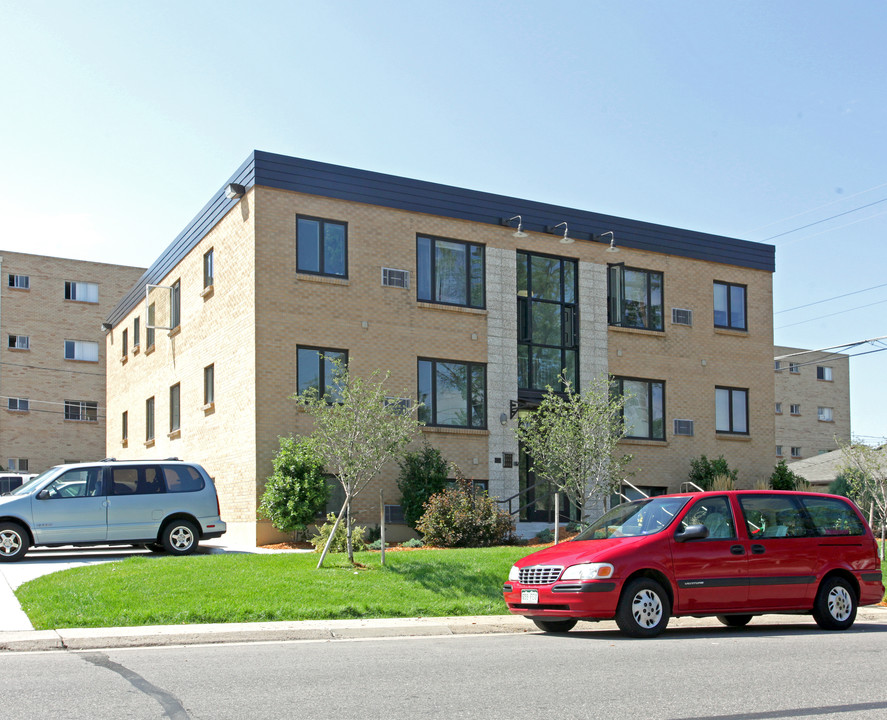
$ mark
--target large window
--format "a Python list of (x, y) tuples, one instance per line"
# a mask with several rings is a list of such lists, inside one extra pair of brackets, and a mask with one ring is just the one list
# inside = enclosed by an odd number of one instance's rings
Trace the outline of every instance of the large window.
[(98, 362), (99, 356), (98, 357), (99, 348), (97, 342), (89, 341), (65, 340), (65, 354), (64, 356), (66, 360), (76, 360), (90, 362)]
[(97, 422), (97, 402), (85, 401), (65, 400), (65, 420), (92, 422)]
[(664, 405), (665, 401), (664, 382), (660, 381), (617, 377), (613, 379), (612, 388), (614, 394), (625, 396), (623, 411), (623, 418), (626, 437), (659, 440), (665, 440)]
[(180, 429), (180, 384), (178, 383), (170, 387), (169, 396), (169, 429), (170, 433), (174, 433)]
[(577, 278), (576, 261), (560, 258), (517, 252), (518, 369), (518, 388), (544, 391), (548, 387), (563, 391), (559, 377), (562, 372), (575, 389), (577, 384), (578, 348)]
[(486, 429), (486, 368), (484, 364), (441, 360), (419, 359), (418, 361), (418, 385), (419, 399), (423, 404), (419, 411), (419, 420), (427, 425)]
[(314, 388), (319, 394), (330, 400), (335, 400), (338, 394), (334, 374), (335, 366), (334, 361), (339, 360), (343, 365), (347, 363), (347, 351), (312, 347), (297, 347), (297, 387), (300, 394)]
[(714, 326), (739, 330), (747, 330), (746, 311), (746, 286), (720, 282), (714, 282)]
[(79, 302), (98, 303), (98, 285), (95, 283), (83, 282), (65, 281), (65, 299)]
[(663, 273), (627, 267), (622, 264), (609, 265), (608, 308), (608, 321), (611, 325), (652, 330), (663, 330)]
[(297, 220), (297, 272), (347, 278), (347, 223), (301, 216)]
[(748, 410), (748, 389), (716, 387), (716, 431), (724, 433), (745, 434), (749, 433)]
[(417, 236), (417, 298), (422, 301), (481, 308), (485, 307), (485, 256), (484, 246), (460, 241), (423, 236)]

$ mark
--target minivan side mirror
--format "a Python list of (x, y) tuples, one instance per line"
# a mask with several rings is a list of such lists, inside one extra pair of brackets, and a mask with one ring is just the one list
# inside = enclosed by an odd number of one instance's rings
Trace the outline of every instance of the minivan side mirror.
[(674, 537), (677, 542), (684, 542), (692, 540), (706, 539), (709, 535), (709, 529), (704, 525), (700, 524), (688, 526), (683, 532), (676, 533)]
[(45, 490), (40, 491), (37, 496), (37, 499), (44, 500), (49, 499), (50, 495), (49, 494), (49, 490), (43, 489)]

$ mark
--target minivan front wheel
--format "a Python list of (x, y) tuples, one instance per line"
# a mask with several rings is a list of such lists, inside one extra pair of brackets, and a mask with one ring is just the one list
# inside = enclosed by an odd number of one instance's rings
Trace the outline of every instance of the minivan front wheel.
[(844, 578), (832, 576), (824, 580), (818, 591), (813, 609), (813, 617), (820, 628), (828, 630), (845, 630), (851, 627), (855, 620), (857, 609), (857, 597), (852, 587)]
[(16, 523), (10, 522), (4, 522), (0, 524), (0, 561), (9, 562), (20, 560), (24, 557), (28, 549), (29, 545), (28, 535), (24, 528)]
[(670, 604), (668, 596), (660, 584), (654, 580), (642, 577), (634, 580), (625, 587), (618, 604), (615, 620), (621, 631), (627, 635), (634, 637), (653, 637), (664, 631), (670, 616)]
[(197, 548), (199, 540), (198, 530), (192, 522), (185, 520), (174, 520), (166, 525), (161, 536), (161, 542), (167, 553), (175, 555), (186, 555), (192, 553)]

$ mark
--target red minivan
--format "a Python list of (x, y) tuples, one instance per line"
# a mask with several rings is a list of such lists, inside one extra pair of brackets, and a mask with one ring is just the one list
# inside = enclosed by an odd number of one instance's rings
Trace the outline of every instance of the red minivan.
[(756, 491), (725, 491), (657, 496), (616, 506), (572, 540), (530, 554), (513, 565), (503, 593), (510, 612), (526, 616), (545, 632), (567, 632), (580, 620), (614, 619), (623, 633), (637, 637), (653, 637), (664, 630), (671, 616), (715, 616), (726, 625), (740, 628), (755, 615), (766, 613), (809, 613), (823, 629), (844, 630), (854, 623), (858, 606), (879, 603), (885, 592), (875, 538), (858, 508), (844, 497), (804, 492)]

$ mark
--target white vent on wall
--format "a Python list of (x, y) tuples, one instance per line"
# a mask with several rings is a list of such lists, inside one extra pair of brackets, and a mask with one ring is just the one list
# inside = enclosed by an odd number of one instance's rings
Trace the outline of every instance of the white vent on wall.
[(410, 286), (410, 271), (404, 270), (382, 267), (381, 282), (383, 286), (394, 287), (408, 289)]
[(672, 308), (672, 323), (682, 325), (692, 326), (692, 309)]
[(689, 436), (694, 436), (694, 421), (687, 419), (674, 419), (674, 435)]

